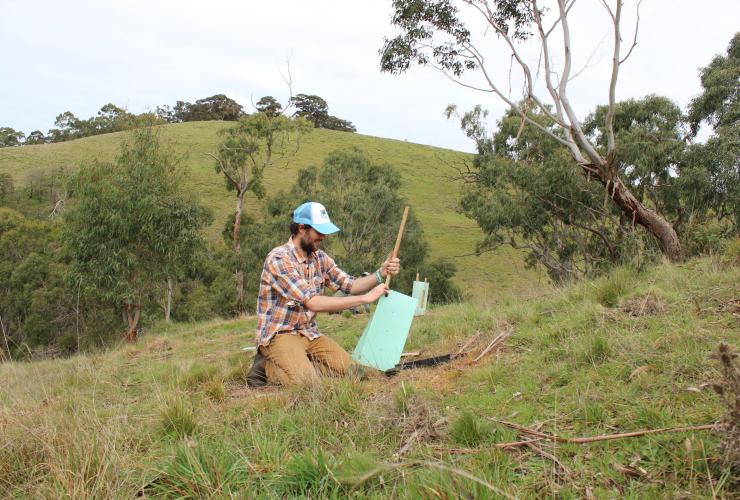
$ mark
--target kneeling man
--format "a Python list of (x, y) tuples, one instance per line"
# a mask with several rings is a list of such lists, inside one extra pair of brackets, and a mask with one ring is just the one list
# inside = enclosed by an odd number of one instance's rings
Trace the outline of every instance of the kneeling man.
[[(339, 228), (331, 222), (324, 206), (315, 202), (307, 202), (295, 209), (290, 227), (291, 236), (287, 243), (274, 249), (267, 255), (261, 276), (257, 306), (258, 321), (256, 335), (258, 350), (248, 381), (252, 385), (263, 385), (258, 382), (265, 378), (270, 383), (289, 385), (317, 379), (320, 372), (335, 375), (345, 375), (352, 364), (349, 354), (333, 340), (319, 333), (316, 322), (316, 314), (320, 312), (334, 312), (374, 302), (388, 291), (383, 282), (386, 276), (398, 274), (400, 267), (399, 259), (389, 257), (374, 274), (355, 279), (339, 268), (331, 257), (319, 248), (325, 236), (338, 232)], [(323, 296), (324, 287), (343, 292), (346, 296)]]

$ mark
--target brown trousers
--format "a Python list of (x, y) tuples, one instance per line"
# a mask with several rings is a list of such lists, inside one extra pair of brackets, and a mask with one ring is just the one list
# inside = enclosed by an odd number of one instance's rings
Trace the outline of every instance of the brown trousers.
[(312, 341), (300, 334), (277, 334), (272, 339), (269, 345), (259, 347), (261, 353), (266, 359), (265, 371), (269, 383), (284, 385), (292, 385), (315, 381), (319, 378), (318, 368), (321, 373), (329, 375), (346, 375), (353, 363), (348, 353), (332, 339), (322, 335)]

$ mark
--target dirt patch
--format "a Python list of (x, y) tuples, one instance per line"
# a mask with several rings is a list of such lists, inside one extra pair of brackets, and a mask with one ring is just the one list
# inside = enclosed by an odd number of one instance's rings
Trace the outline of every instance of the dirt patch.
[(662, 314), (667, 310), (667, 306), (664, 300), (652, 293), (649, 293), (645, 295), (634, 297), (624, 302), (620, 308), (624, 313), (634, 317)]

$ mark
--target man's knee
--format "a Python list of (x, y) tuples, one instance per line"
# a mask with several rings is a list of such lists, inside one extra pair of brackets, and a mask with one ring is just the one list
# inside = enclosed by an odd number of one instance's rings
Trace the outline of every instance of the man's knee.
[(342, 347), (330, 338), (325, 336), (312, 340), (307, 352), (311, 358), (328, 370), (329, 373), (337, 375), (345, 375), (353, 364), (351, 357)]
[(275, 336), (270, 344), (260, 348), (266, 359), (266, 374), (269, 382), (284, 385), (291, 385), (313, 380), (317, 378), (317, 373), (307, 354), (305, 339), (296, 335), (280, 334)]

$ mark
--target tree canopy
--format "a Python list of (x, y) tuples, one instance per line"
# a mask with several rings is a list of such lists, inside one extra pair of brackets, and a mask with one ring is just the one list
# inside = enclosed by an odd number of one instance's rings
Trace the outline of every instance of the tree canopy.
[[(568, 85), (573, 76), (573, 41), (578, 39), (571, 34), (570, 4), (560, 0), (556, 9), (550, 10), (539, 6), (537, 1), (507, 0), (456, 1), (452, 0), (393, 0), (392, 24), (402, 32), (391, 39), (386, 39), (380, 52), (381, 70), (393, 73), (405, 72), (414, 64), (434, 67), (456, 82), (474, 91), (483, 91), (500, 99), (518, 114), (524, 127), (533, 127), (566, 147), (572, 158), (571, 166), (585, 176), (597, 180), (610, 194), (608, 198), (623, 214), (645, 228), (658, 242), (665, 255), (676, 262), (684, 258), (677, 232), (663, 216), (641, 202), (631, 191), (628, 183), (620, 174), (614, 162), (614, 106), (620, 66), (627, 60), (636, 41), (624, 55), (622, 44), (621, 24), (623, 1), (601, 2), (611, 18), (609, 29), (613, 35), (613, 49), (611, 77), (606, 87), (609, 97), (604, 122), (606, 149), (600, 149), (585, 132), (570, 100)], [(511, 53), (512, 68), (505, 72), (493, 66), (485, 56), (493, 44)], [(511, 86), (514, 69), (522, 79), (521, 101), (504, 90)], [(539, 44), (538, 57), (528, 57), (519, 41), (531, 39)], [(546, 116), (555, 127), (544, 126), (537, 118), (540, 114)], [(477, 79), (462, 79), (470, 73), (476, 73)], [(538, 79), (541, 66), (543, 78)], [(486, 36), (493, 32), (497, 37)]]
[(316, 95), (298, 94), (291, 99), (290, 104), (296, 108), (294, 115), (302, 117), (310, 121), (317, 128), (322, 128), (342, 131), (355, 132), (356, 129), (352, 123), (329, 114), (327, 102), (322, 98)]
[(64, 240), (69, 253), (76, 282), (84, 287), (95, 290), (98, 295), (113, 305), (122, 306), (129, 320), (128, 340), (136, 340), (136, 328), (142, 303), (159, 283), (176, 274), (178, 268), (191, 258), (200, 242), (200, 229), (209, 222), (210, 215), (192, 197), (181, 192), (182, 172), (178, 158), (169, 147), (160, 142), (157, 132), (150, 128), (135, 130), (123, 144), (113, 164), (96, 164), (81, 169), (73, 181), (73, 199), (65, 215)]

